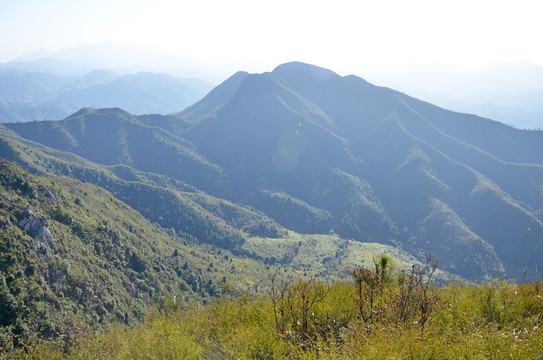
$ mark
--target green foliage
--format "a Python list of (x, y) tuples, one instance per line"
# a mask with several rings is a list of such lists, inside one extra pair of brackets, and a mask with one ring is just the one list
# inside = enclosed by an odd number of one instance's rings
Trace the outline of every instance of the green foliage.
[(138, 213), (116, 199), (109, 193), (93, 185), (62, 177), (37, 177), (6, 161), (0, 161), (0, 309), (0, 336), (16, 336), (15, 345), (27, 341), (35, 334), (41, 339), (71, 336), (80, 326), (85, 329), (106, 329), (113, 321), (132, 325), (142, 320), (153, 303), (160, 302), (166, 295), (177, 294), (184, 299), (202, 299), (220, 295), (222, 289), (220, 279), (232, 276), (231, 268), (235, 266), (246, 270), (229, 281), (229, 292), (234, 294), (246, 289), (267, 276), (264, 266), (248, 259), (226, 259), (216, 250), (185, 244), (183, 239), (171, 236), (153, 226)]
[(394, 271), (396, 270), (394, 262), (391, 256), (387, 254), (382, 254), (378, 257), (374, 257), (373, 260), (375, 267), (375, 273), (379, 275), (384, 282), (388, 282), (392, 281)]
[[(329, 285), (313, 280), (287, 282), (278, 280), (268, 295), (252, 297), (244, 295), (213, 300), (206, 305), (171, 297), (157, 310), (148, 315), (144, 323), (132, 328), (117, 324), (104, 332), (75, 332), (75, 338), (44, 341), (27, 345), (26, 351), (12, 344), (19, 339), (11, 334), (4, 335), (1, 350), (9, 358), (85, 359), (90, 358), (124, 359), (187, 358), (267, 359), (278, 358), (303, 359), (536, 359), (542, 355), (543, 343), (543, 284), (539, 281), (522, 284), (500, 282), (478, 285), (453, 283), (434, 290), (442, 306), (435, 306), (423, 327), (414, 322), (421, 317), (412, 318), (408, 321), (391, 322), (390, 318), (383, 316), (374, 318), (371, 327), (361, 319), (353, 293), (357, 284), (337, 283)], [(493, 288), (500, 305), (489, 311), (484, 304), (488, 301), (489, 288)], [(394, 282), (385, 284), (386, 292), (399, 294), (403, 285)], [(502, 312), (499, 316), (489, 315), (496, 311)], [(505, 304), (501, 294), (509, 296)]]

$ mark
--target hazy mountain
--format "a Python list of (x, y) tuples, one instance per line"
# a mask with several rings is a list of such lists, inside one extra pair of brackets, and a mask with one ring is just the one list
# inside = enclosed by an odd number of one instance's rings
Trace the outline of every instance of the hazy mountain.
[(505, 94), (490, 96), (484, 96), (477, 98), (466, 98), (466, 100), (448, 101), (444, 98), (439, 102), (449, 108), (464, 112), (475, 113), (519, 128), (534, 129), (539, 129), (543, 128), (543, 90), (525, 93)]
[(162, 114), (175, 112), (183, 109), (199, 100), (211, 89), (211, 85), (204, 82), (195, 80), (186, 81), (164, 74), (142, 73), (121, 76), (112, 81), (91, 86), (81, 89), (70, 90), (59, 95), (55, 98), (55, 102), (67, 103), (76, 107), (120, 107), (134, 114), (163, 113)]
[(24, 61), (13, 61), (5, 63), (0, 63), (0, 70), (17, 70), (25, 72), (45, 73), (46, 74), (60, 76), (72, 76), (76, 77), (81, 76), (91, 71), (101, 68), (100, 67), (60, 60), (49, 57), (45, 57), (34, 60)]
[(210, 83), (197, 79), (179, 79), (166, 74), (142, 73), (120, 76), (107, 69), (98, 69), (79, 77), (54, 75), (36, 72), (26, 72), (18, 70), (0, 70), (0, 122), (11, 122), (63, 118), (83, 107), (91, 106), (98, 107), (122, 107), (136, 114), (151, 113), (171, 113), (181, 110), (202, 98), (211, 88)]
[(33, 103), (12, 103), (8, 104), (0, 104), (0, 122), (22, 122), (36, 120), (65, 118), (64, 117), (74, 111), (74, 107), (67, 104), (55, 103), (42, 103), (38, 105), (34, 105)]
[(109, 83), (119, 77), (119, 75), (110, 70), (104, 69), (99, 69), (90, 72), (84, 75), (78, 79), (82, 84), (81, 88), (86, 88), (97, 85), (105, 84)]
[(22, 55), (12, 60), (14, 62), (34, 61), (48, 56), (52, 54), (52, 52), (48, 50), (44, 49), (38, 49), (36, 50)]
[[(83, 44), (72, 48), (60, 50), (49, 55), (50, 58), (70, 62), (79, 63), (101, 68), (120, 69), (134, 65), (141, 66), (160, 65), (164, 66), (166, 64), (170, 65), (174, 60), (169, 56), (151, 47), (142, 46), (141, 44), (123, 43), (113, 42), (112, 41), (94, 44)], [(160, 66), (152, 66), (156, 69)]]
[(374, 74), (372, 76), (373, 81), (402, 90), (410, 94), (452, 110), (476, 114), (509, 124), (519, 128), (536, 128), (543, 127), (543, 107), (540, 94), (543, 89), (543, 66), (520, 62), (510, 62), (470, 68), (460, 68), (436, 66), (428, 66), (400, 69)]
[[(5, 124), (14, 134), (59, 150), (72, 152), (99, 164), (110, 165), (123, 164), (144, 173), (167, 177), (231, 202), (251, 205), (287, 228), (304, 233), (335, 233), (344, 238), (363, 242), (377, 242), (401, 247), (416, 256), (430, 252), (444, 261), (444, 269), (471, 279), (481, 279), (514, 271), (518, 278), (525, 266), (531, 275), (540, 264), (538, 241), (543, 235), (543, 214), (537, 201), (543, 182), (543, 132), (518, 130), (484, 118), (448, 111), (390, 89), (375, 86), (355, 76), (342, 77), (329, 70), (301, 63), (287, 63), (270, 73), (256, 74), (238, 73), (211, 91), (205, 98), (175, 116), (134, 116), (119, 109), (83, 110), (62, 121)], [(149, 217), (159, 215), (140, 203), (138, 210)], [(98, 172), (87, 181), (105, 184)], [(21, 156), (10, 144), (10, 156), (15, 159)], [(524, 244), (522, 239), (529, 225), (531, 230)], [(172, 223), (174, 228), (182, 228), (183, 223)], [(522, 247), (518, 263), (515, 256)]]
[(75, 86), (75, 78), (68, 76), (59, 76), (36, 72), (26, 72), (15, 70), (2, 70), (0, 73), (0, 98), (7, 103), (30, 103), (37, 104), (48, 101), (64, 86), (65, 87), (69, 84)]

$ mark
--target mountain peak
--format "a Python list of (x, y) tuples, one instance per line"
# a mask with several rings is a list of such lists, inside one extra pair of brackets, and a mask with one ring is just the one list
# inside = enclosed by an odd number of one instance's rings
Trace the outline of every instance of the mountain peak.
[(285, 63), (276, 67), (273, 71), (273, 73), (289, 81), (305, 81), (309, 80), (319, 82), (325, 82), (338, 77), (339, 75), (328, 69), (306, 63), (294, 61), (292, 62)]
[(104, 115), (111, 114), (116, 114), (120, 116), (124, 115), (125, 116), (132, 117), (133, 115), (126, 111), (120, 108), (106, 108), (96, 109), (89, 107), (84, 107), (80, 109), (80, 110), (65, 118), (67, 120), (79, 118), (83, 118), (90, 114)]
[(214, 110), (222, 106), (230, 100), (236, 93), (240, 85), (249, 74), (248, 72), (242, 71), (238, 71), (219, 85), (213, 89), (201, 100), (195, 104), (176, 114), (188, 119), (195, 120), (204, 115), (211, 109)]

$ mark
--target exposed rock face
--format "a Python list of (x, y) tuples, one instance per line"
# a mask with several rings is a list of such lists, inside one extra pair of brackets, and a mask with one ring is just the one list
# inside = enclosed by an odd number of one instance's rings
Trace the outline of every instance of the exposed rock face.
[(0, 201), (2, 201), (2, 202), (7, 204), (11, 204), (11, 199), (7, 193), (1, 193), (0, 196)]
[(49, 190), (47, 190), (46, 195), (46, 196), (51, 199), (54, 205), (57, 205), (57, 201), (53, 193)]
[(52, 236), (49, 229), (47, 219), (43, 217), (38, 216), (34, 210), (30, 207), (28, 207), (25, 212), (23, 218), (18, 222), (18, 226), (23, 230), (29, 235), (33, 237), (38, 237), (40, 241), (38, 243), (36, 251), (44, 253), (45, 262), (49, 260), (49, 255), (52, 248)]
[(42, 191), (44, 191), (47, 198), (51, 199), (52, 203), (55, 205), (57, 205), (57, 202), (55, 197), (53, 193), (42, 184), (38, 184), (38, 188)]

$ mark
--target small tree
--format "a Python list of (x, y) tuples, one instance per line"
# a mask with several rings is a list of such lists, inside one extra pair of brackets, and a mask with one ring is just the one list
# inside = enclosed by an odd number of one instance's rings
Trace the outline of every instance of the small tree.
[(310, 340), (315, 340), (318, 333), (316, 326), (315, 316), (312, 310), (315, 304), (324, 300), (328, 291), (328, 287), (320, 281), (316, 281), (315, 279), (283, 282), (276, 284), (275, 275), (272, 279), (272, 286), (270, 294), (273, 306), (275, 324), (277, 333), (281, 336), (293, 341), (301, 341), (301, 345), (305, 347)]
[[(377, 273), (369, 269), (362, 267), (356, 267), (350, 274), (353, 278), (355, 284), (354, 299), (358, 308), (360, 316), (365, 323), (369, 325), (383, 312), (383, 302), (382, 300), (384, 288), (384, 282), (382, 277)], [(382, 301), (378, 301), (379, 298)]]
[(378, 257), (373, 256), (373, 260), (375, 267), (375, 273), (379, 275), (384, 282), (389, 282), (392, 278), (393, 262), (392, 257), (386, 254), (382, 254)]
[(433, 256), (427, 255), (425, 266), (413, 265), (410, 274), (403, 270), (400, 272), (398, 280), (398, 292), (393, 298), (393, 311), (395, 321), (412, 322), (420, 324), (422, 332), (430, 314), (438, 303), (438, 298), (430, 282), (435, 272), (439, 267), (439, 262)]

